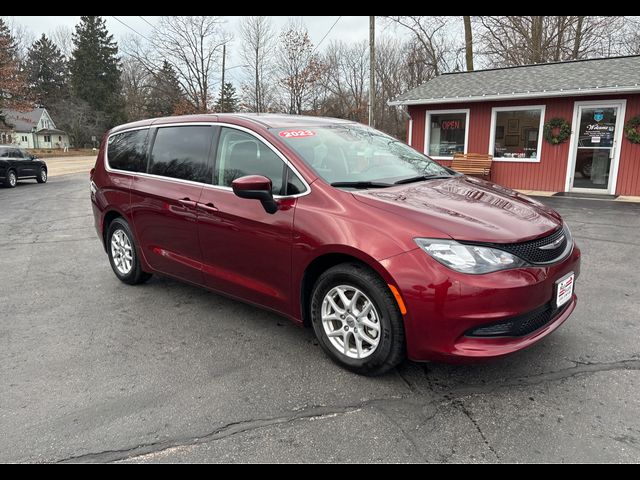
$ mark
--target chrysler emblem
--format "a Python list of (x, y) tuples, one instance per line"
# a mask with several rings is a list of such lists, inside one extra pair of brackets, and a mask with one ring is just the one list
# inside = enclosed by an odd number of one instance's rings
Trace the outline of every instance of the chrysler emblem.
[(565, 239), (565, 235), (561, 235), (558, 239), (551, 243), (540, 247), (537, 247), (542, 250), (549, 250), (557, 248)]

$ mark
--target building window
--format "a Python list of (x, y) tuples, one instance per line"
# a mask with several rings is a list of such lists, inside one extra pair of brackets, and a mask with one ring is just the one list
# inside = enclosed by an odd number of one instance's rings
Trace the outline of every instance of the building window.
[(22, 139), (21, 141), (26, 143), (27, 142), (28, 142), (27, 136), (22, 136), (21, 139)]
[(453, 158), (454, 153), (467, 153), (467, 147), (469, 110), (443, 110), (439, 111), (427, 111), (426, 126), (426, 144), (425, 153), (430, 156), (437, 158)]
[(540, 162), (540, 156), (545, 108), (544, 106), (524, 106), (522, 107), (501, 107), (492, 109), (492, 117), (490, 147), (490, 153), (494, 156), (494, 160), (522, 162)]
[(49, 135), (45, 135), (44, 138), (44, 142), (49, 143), (51, 142), (51, 136)]

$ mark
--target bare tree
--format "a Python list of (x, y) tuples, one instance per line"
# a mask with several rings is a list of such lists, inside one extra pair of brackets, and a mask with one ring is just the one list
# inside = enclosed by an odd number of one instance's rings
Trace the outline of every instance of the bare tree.
[(367, 119), (368, 93), (369, 66), (368, 57), (368, 41), (363, 41), (350, 45), (340, 41), (330, 43), (321, 61), (325, 67), (319, 84), (328, 93), (324, 97), (321, 112), (326, 115), (337, 116), (359, 121), (364, 123)]
[(149, 85), (150, 75), (135, 59), (129, 57), (122, 60), (122, 85), (125, 102), (125, 108), (128, 121), (135, 121), (143, 119), (147, 117), (147, 105), (150, 87)]
[(224, 44), (230, 41), (232, 37), (223, 29), (224, 19), (216, 16), (163, 16), (160, 20), (151, 37), (151, 43), (146, 43), (136, 37), (128, 37), (123, 43), (125, 53), (131, 56), (137, 61), (150, 73), (159, 72), (165, 60), (173, 67), (188, 100), (192, 105), (191, 110), (195, 112), (208, 112), (215, 101), (212, 85)]
[(508, 66), (570, 60), (600, 56), (610, 56), (619, 53), (621, 44), (620, 40), (626, 21), (624, 17), (581, 16), (485, 16), (479, 18), (482, 28), (480, 36), (481, 49), (491, 66)]
[(406, 116), (400, 108), (388, 106), (387, 102), (409, 89), (407, 72), (409, 71), (408, 58), (406, 54), (407, 45), (395, 37), (380, 37), (377, 42), (376, 69), (376, 94), (377, 104), (375, 109), (376, 113), (376, 127), (398, 138), (406, 138)]
[(28, 55), (29, 49), (36, 39), (34, 34), (30, 29), (16, 21), (13, 17), (9, 17), (9, 19), (6, 23), (15, 46), (15, 53), (19, 62), (24, 63)]
[(281, 84), (284, 88), (288, 112), (294, 114), (301, 114), (305, 108), (322, 71), (322, 65), (317, 55), (314, 54), (314, 49), (307, 30), (301, 22), (294, 21), (289, 23), (280, 36), (280, 42), (277, 63)]
[(410, 31), (417, 43), (422, 49), (422, 55), (428, 69), (430, 77), (434, 77), (439, 75), (444, 72), (452, 70), (453, 56), (458, 49), (458, 40), (451, 28), (456, 17), (424, 16), (387, 16), (388, 20)]
[(627, 17), (627, 22), (625, 23), (624, 30), (621, 41), (618, 48), (620, 54), (625, 55), (636, 55), (640, 54), (640, 17), (636, 16), (632, 17)]
[(53, 30), (48, 35), (50, 39), (54, 42), (65, 58), (69, 59), (73, 50), (73, 42), (72, 37), (73, 33), (72, 29), (64, 25), (59, 25)]
[(463, 16), (464, 29), (465, 39), (465, 52), (466, 68), (469, 72), (474, 70), (473, 54), (473, 38), (471, 18), (470, 16)]
[(251, 79), (246, 89), (247, 99), (256, 113), (268, 111), (271, 103), (269, 92), (269, 85), (274, 70), (271, 66), (276, 47), (275, 42), (275, 34), (269, 17), (261, 16), (248, 16), (241, 19), (240, 28), (242, 43), (240, 54), (243, 63), (247, 64), (247, 69)]

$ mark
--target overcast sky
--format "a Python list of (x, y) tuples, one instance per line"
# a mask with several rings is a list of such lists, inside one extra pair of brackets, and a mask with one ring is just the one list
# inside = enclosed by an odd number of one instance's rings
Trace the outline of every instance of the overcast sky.
[[(342, 16), (321, 45), (322, 48), (332, 40), (341, 40), (352, 42), (368, 39), (369, 16)], [(149, 36), (153, 29), (146, 21), (155, 25), (159, 18), (155, 16), (147, 16), (143, 17), (135, 16), (104, 16), (109, 30), (118, 41), (126, 35), (137, 35), (133, 30), (144, 36)], [(4, 18), (12, 19), (18, 23), (25, 26), (38, 38), (42, 32), (48, 34), (61, 24), (73, 28), (80, 18), (79, 16), (15, 16)], [(303, 16), (302, 18), (308, 29), (314, 45), (318, 44), (331, 28), (339, 16)], [(227, 21), (227, 29), (234, 34), (235, 40), (231, 46), (227, 63), (229, 67), (240, 64), (237, 52), (239, 40), (238, 28), (240, 16), (228, 16)], [(274, 26), (278, 29), (282, 28), (291, 17), (281, 16), (273, 16)], [(242, 69), (236, 69), (228, 72), (228, 76), (233, 80), (237, 81)], [(378, 22), (378, 29), (383, 30), (382, 22)], [(116, 18), (125, 23), (128, 27), (117, 21)]]

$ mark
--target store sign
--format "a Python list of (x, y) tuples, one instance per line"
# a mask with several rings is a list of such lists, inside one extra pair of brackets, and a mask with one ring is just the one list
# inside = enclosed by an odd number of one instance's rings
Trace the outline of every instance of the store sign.
[(460, 120), (443, 120), (441, 123), (441, 129), (444, 130), (457, 130), (462, 128)]
[(583, 123), (581, 124), (580, 139), (587, 142), (582, 146), (587, 146), (587, 144), (599, 144), (598, 146), (608, 147), (612, 145), (615, 128), (615, 123)]
[(597, 122), (601, 122), (604, 118), (604, 112), (601, 110), (596, 110), (594, 113), (594, 120)]

